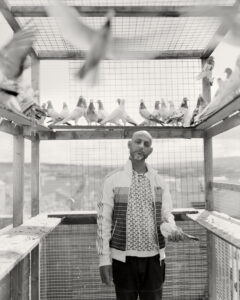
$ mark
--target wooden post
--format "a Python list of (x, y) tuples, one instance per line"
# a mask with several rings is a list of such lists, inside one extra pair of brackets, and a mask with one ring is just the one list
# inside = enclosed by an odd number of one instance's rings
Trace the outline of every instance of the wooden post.
[(40, 143), (39, 142), (39, 138), (38, 134), (32, 139), (31, 144), (31, 216), (33, 217), (39, 214), (39, 193), (40, 189), (39, 187), (40, 183), (39, 180), (40, 176), (39, 155), (39, 147)]
[(13, 169), (13, 227), (20, 226), (23, 222), (23, 213), (24, 191), (24, 139), (22, 133), (17, 136), (14, 136), (14, 148)]
[[(206, 209), (211, 210), (213, 210), (213, 192), (211, 183), (213, 180), (213, 165), (212, 142), (212, 138), (204, 138), (204, 163), (205, 185), (205, 193)], [(209, 232), (207, 234), (207, 242), (208, 264), (208, 284), (209, 300), (216, 300), (216, 261), (215, 244), (215, 240), (213, 235)]]
[(31, 253), (31, 299), (35, 300), (39, 300), (40, 298), (40, 272), (39, 249), (39, 245), (33, 249)]
[(29, 284), (30, 266), (30, 262), (29, 255), (28, 255), (21, 261), (16, 266), (11, 273), (11, 300), (29, 300)]
[[(40, 144), (39, 139), (39, 135), (38, 134), (32, 139), (31, 164), (31, 216), (33, 217), (39, 214), (39, 193), (40, 189), (39, 187), (40, 183), (39, 180), (40, 176), (39, 153), (39, 148)], [(31, 253), (31, 299), (37, 300), (40, 299), (40, 292), (39, 285), (40, 273), (39, 250), (39, 246), (36, 246)]]
[(40, 104), (40, 60), (35, 57), (37, 56), (32, 55), (31, 58), (32, 63), (31, 68), (31, 76), (32, 88), (39, 93), (38, 98), (38, 104)]

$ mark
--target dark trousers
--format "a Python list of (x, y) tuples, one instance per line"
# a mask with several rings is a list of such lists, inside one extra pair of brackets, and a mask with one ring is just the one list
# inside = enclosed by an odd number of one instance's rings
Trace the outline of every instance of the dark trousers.
[(162, 289), (163, 283), (165, 279), (165, 262), (159, 260), (159, 255), (151, 257), (132, 257), (128, 256), (125, 263), (113, 259), (112, 265), (113, 275), (113, 280), (115, 287), (116, 292), (117, 300), (137, 300), (139, 295), (140, 300), (162, 300)]

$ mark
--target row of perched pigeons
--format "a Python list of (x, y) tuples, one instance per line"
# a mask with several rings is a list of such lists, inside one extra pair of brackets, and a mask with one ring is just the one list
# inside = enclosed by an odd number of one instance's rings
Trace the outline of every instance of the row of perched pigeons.
[(168, 107), (164, 99), (160, 101), (155, 101), (155, 105), (153, 111), (149, 111), (146, 106), (143, 99), (140, 100), (139, 109), (139, 113), (143, 120), (139, 125), (131, 115), (126, 111), (124, 99), (117, 99), (116, 104), (116, 108), (111, 112), (106, 111), (102, 100), (96, 100), (97, 108), (92, 99), (88, 105), (84, 97), (80, 96), (76, 106), (72, 111), (70, 111), (66, 102), (64, 102), (61, 112), (57, 112), (54, 108), (52, 102), (50, 100), (42, 104), (42, 109), (44, 109), (48, 118), (47, 123), (49, 127), (60, 125), (78, 125), (81, 118), (85, 120), (88, 125), (111, 125), (124, 126), (128, 123), (135, 126), (179, 126), (188, 127), (194, 124), (194, 119), (206, 106), (206, 102), (200, 94), (199, 96), (196, 108), (192, 114), (190, 113), (188, 103), (188, 98), (184, 97), (179, 108), (175, 108), (173, 101), (169, 101)]

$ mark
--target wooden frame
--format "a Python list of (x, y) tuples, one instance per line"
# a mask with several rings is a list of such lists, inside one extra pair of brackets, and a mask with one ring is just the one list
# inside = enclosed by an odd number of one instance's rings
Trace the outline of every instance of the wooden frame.
[[(105, 16), (109, 9), (114, 9), (117, 17), (177, 17), (201, 17), (208, 16), (214, 17), (214, 16), (218, 17), (219, 13), (214, 11), (215, 6), (210, 5), (200, 6), (181, 6), (183, 5), (175, 6), (123, 6), (88, 6), (73, 6), (78, 12), (86, 16), (93, 17), (100, 17)], [(47, 17), (46, 11), (43, 6), (11, 6), (11, 12), (14, 17)], [(228, 12), (233, 11), (233, 6), (218, 6), (220, 10), (224, 13)]]

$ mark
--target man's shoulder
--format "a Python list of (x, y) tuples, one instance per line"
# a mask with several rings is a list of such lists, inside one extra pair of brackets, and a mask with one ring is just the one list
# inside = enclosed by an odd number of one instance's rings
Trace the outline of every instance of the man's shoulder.
[(104, 179), (105, 181), (108, 180), (112, 179), (119, 175), (123, 170), (124, 172), (124, 167), (118, 167), (120, 168), (115, 169), (106, 175)]

